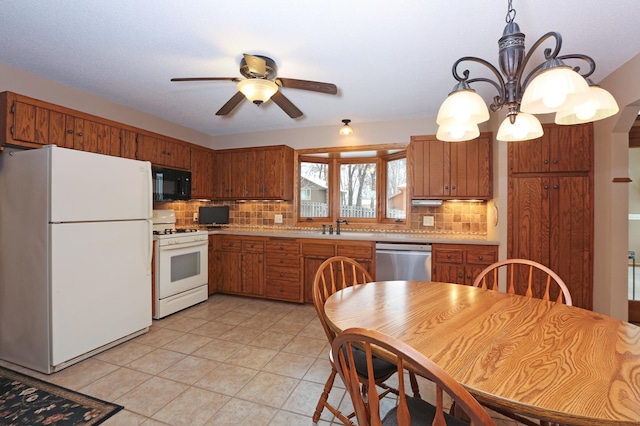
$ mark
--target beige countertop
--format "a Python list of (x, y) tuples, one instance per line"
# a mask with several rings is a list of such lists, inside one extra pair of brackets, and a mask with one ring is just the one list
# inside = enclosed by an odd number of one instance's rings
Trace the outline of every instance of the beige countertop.
[(373, 232), (345, 230), (339, 235), (322, 234), (320, 230), (283, 229), (277, 228), (253, 228), (239, 229), (221, 229), (209, 230), (210, 235), (222, 234), (225, 235), (239, 235), (273, 237), (286, 238), (301, 238), (335, 240), (354, 240), (384, 242), (409, 243), (439, 243), (462, 244), (489, 245), (499, 245), (499, 241), (487, 240), (485, 235), (451, 234), (433, 234), (409, 232)]

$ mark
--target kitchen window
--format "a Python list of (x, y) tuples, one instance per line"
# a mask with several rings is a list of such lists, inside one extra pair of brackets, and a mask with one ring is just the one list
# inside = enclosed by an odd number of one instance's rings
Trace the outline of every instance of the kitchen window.
[(402, 149), (362, 151), (340, 151), (336, 149), (331, 151), (306, 153), (302, 149), (298, 155), (299, 177), (298, 210), (300, 222), (334, 222), (338, 219), (347, 219), (351, 223), (385, 223), (405, 225), (406, 211), (408, 204), (406, 193), (406, 150), (403, 145)]

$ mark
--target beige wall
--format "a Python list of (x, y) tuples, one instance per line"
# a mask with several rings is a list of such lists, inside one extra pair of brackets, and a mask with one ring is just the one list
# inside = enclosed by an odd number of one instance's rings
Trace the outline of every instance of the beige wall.
[(628, 184), (611, 182), (615, 177), (629, 177), (629, 167), (628, 133), (640, 109), (640, 53), (601, 81), (601, 86), (610, 91), (617, 101), (621, 110), (617, 116), (595, 123), (595, 211), (594, 262), (594, 310), (625, 320), (628, 319), (627, 285), (628, 217), (629, 193)]
[(628, 185), (629, 191), (629, 213), (630, 217), (629, 224), (629, 242), (628, 246), (629, 250), (635, 251), (640, 261), (640, 148), (634, 148), (629, 150), (629, 176), (633, 181)]

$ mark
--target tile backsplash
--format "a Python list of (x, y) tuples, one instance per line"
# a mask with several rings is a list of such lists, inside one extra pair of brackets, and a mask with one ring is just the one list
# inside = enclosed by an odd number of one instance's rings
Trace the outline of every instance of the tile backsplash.
[[(225, 202), (176, 201), (172, 202), (154, 202), (154, 209), (174, 209), (176, 213), (176, 227), (197, 227), (198, 223), (193, 221), (193, 214), (198, 212), (199, 206), (216, 205), (229, 205), (229, 225), (241, 227), (267, 227), (290, 228), (298, 226), (293, 202), (282, 202), (260, 201), (239, 202), (231, 201)], [(442, 206), (434, 207), (412, 206), (410, 214), (410, 231), (431, 234), (455, 234), (481, 236), (487, 234), (487, 203), (461, 202), (444, 202)], [(398, 230), (395, 226), (382, 224), (360, 225), (350, 225), (344, 229), (391, 230)], [(434, 216), (434, 226), (423, 226), (423, 216)], [(283, 224), (275, 224), (275, 215), (282, 215)], [(314, 226), (320, 226), (317, 222)]]

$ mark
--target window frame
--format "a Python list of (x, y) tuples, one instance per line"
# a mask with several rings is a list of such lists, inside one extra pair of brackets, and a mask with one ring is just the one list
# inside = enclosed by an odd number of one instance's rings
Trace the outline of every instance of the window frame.
[[(339, 147), (296, 150), (294, 203), (297, 220), (297, 226), (313, 226), (319, 223), (335, 222), (340, 216), (340, 166), (343, 164), (376, 163), (376, 218), (345, 218), (355, 225), (367, 225), (382, 224), (397, 228), (408, 228), (410, 224), (410, 197), (408, 197), (405, 207), (406, 215), (405, 219), (386, 218), (387, 208), (386, 194), (387, 190), (387, 169), (389, 161), (406, 158), (407, 170), (407, 181), (409, 174), (408, 144), (386, 144), (349, 147)], [(328, 201), (328, 216), (308, 218), (300, 215), (301, 209), (300, 174), (302, 162), (323, 163), (327, 164), (328, 170), (327, 184), (329, 189)], [(362, 151), (362, 155), (357, 154)]]

